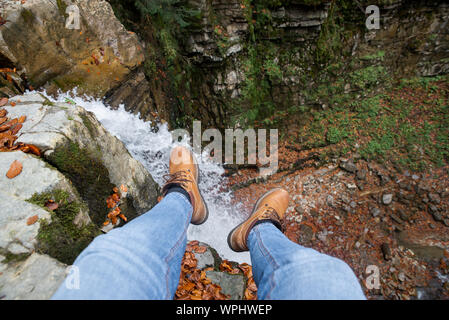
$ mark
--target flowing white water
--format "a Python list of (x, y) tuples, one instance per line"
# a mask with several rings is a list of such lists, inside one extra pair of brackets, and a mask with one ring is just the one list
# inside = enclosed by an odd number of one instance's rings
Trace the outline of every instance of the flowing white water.
[[(127, 112), (122, 105), (118, 110), (112, 110), (105, 106), (102, 101), (87, 97), (76, 96), (76, 91), (71, 94), (61, 94), (55, 99), (48, 96), (46, 97), (55, 102), (66, 102), (66, 98), (70, 98), (78, 105), (95, 114), (97, 118), (108, 131), (122, 141), (134, 158), (141, 162), (151, 174), (155, 181), (161, 186), (164, 181), (162, 176), (168, 172), (168, 161), (169, 153), (174, 144), (170, 132), (165, 124), (158, 126), (157, 131), (152, 128), (151, 123), (142, 121), (138, 116)], [(200, 189), (209, 209), (209, 219), (203, 224), (199, 226), (190, 225), (188, 232), (188, 239), (201, 241), (210, 244), (224, 258), (242, 263), (245, 262), (250, 263), (250, 257), (248, 252), (242, 253), (236, 253), (227, 246), (227, 235), (243, 218), (238, 209), (231, 204), (231, 192), (223, 189), (226, 178), (222, 176), (224, 170), (221, 165), (208, 161), (206, 156), (196, 155), (200, 169)], [(188, 145), (189, 141), (186, 137), (180, 144)]]

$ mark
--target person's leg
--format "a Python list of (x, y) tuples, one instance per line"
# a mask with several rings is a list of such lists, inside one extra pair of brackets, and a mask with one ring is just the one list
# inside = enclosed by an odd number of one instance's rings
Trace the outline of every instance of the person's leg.
[(258, 299), (278, 299), (282, 300), (295, 299), (366, 299), (357, 278), (350, 267), (342, 260), (320, 253), (315, 250), (301, 246), (291, 241), (277, 228), (270, 222), (263, 222), (253, 227), (248, 236), (248, 246), (250, 250), (254, 279), (258, 288)]
[(107, 234), (97, 237), (81, 254), (73, 265), (79, 268), (79, 289), (70, 289), (63, 283), (51, 299), (173, 299), (179, 281), (181, 264), (187, 241), (186, 234), (192, 215), (192, 206), (186, 196), (178, 192), (171, 192), (166, 195), (161, 202), (148, 212), (131, 221), (122, 227), (114, 229)]

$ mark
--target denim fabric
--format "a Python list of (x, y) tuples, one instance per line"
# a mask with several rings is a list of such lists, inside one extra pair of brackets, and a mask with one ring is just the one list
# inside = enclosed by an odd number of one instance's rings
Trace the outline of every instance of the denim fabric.
[(258, 299), (286, 300), (293, 299), (322, 300), (333, 299), (337, 300), (344, 299), (358, 300), (365, 298), (358, 280), (350, 267), (342, 260), (320, 253), (313, 249), (303, 247), (291, 241), (271, 223), (262, 223), (255, 226), (250, 232), (248, 239), (248, 246), (250, 250), (254, 279), (258, 288)]
[(185, 251), (187, 239), (186, 234), (191, 218), (192, 206), (186, 197), (180, 193), (173, 192), (167, 195), (164, 199), (148, 212), (138, 217), (121, 227), (114, 229), (108, 233), (97, 237), (80, 255), (73, 264), (79, 268), (80, 284), (79, 289), (70, 289), (63, 283), (51, 299), (148, 299), (173, 299), (179, 280), (182, 258)]
[[(169, 299), (173, 298), (179, 281), (181, 262), (187, 242), (186, 234), (192, 214), (192, 206), (186, 197), (180, 193), (173, 192), (166, 195), (163, 200), (148, 212), (124, 225), (96, 238), (80, 255), (73, 264), (79, 269), (79, 288), (72, 288), (63, 282), (52, 299)], [(251, 230), (248, 240), (253, 268), (254, 278), (257, 285), (259, 299), (365, 299), (358, 281), (350, 267), (342, 261), (301, 246), (290, 241), (272, 223), (261, 223)]]

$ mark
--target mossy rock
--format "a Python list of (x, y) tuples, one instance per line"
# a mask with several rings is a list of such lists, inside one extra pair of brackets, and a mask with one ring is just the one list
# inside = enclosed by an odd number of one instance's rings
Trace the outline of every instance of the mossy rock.
[[(82, 227), (77, 227), (73, 222), (81, 210), (85, 209), (85, 204), (71, 199), (69, 193), (63, 190), (54, 190), (52, 191), (39, 194), (35, 194), (27, 201), (43, 208), (51, 213), (51, 223), (44, 219), (40, 220), (40, 226), (37, 238), (38, 242), (36, 248), (39, 253), (46, 254), (66, 264), (72, 264), (76, 258), (91, 242), (96, 236), (101, 234), (100, 230), (94, 224), (90, 223)], [(53, 211), (49, 210), (45, 205), (48, 200), (52, 200), (60, 206)]]
[(49, 163), (55, 167), (71, 181), (79, 193), (81, 197), (88, 205), (90, 217), (95, 225), (99, 226), (103, 223), (107, 213), (106, 199), (110, 196), (114, 187), (109, 178), (109, 171), (103, 164), (99, 157), (86, 148), (82, 148), (76, 143), (69, 141), (68, 143), (58, 146), (52, 154), (47, 159)]

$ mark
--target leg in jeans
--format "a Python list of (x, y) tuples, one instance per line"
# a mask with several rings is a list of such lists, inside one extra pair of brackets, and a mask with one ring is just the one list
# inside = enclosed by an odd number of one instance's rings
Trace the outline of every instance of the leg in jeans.
[(172, 192), (167, 194), (161, 202), (148, 212), (131, 221), (124, 226), (113, 230), (107, 234), (99, 236), (86, 248), (76, 260), (74, 265), (79, 268), (80, 284), (80, 289), (67, 289), (64, 281), (52, 299), (173, 299), (179, 281), (181, 262), (186, 246), (186, 233), (192, 216), (192, 207), (188, 199), (182, 193)]
[(357, 278), (349, 266), (342, 260), (322, 254), (312, 249), (303, 247), (291, 241), (269, 221), (257, 225), (249, 232), (248, 241), (253, 267), (254, 279), (258, 287), (258, 299), (280, 299), (284, 300), (293, 299), (366, 299)]

